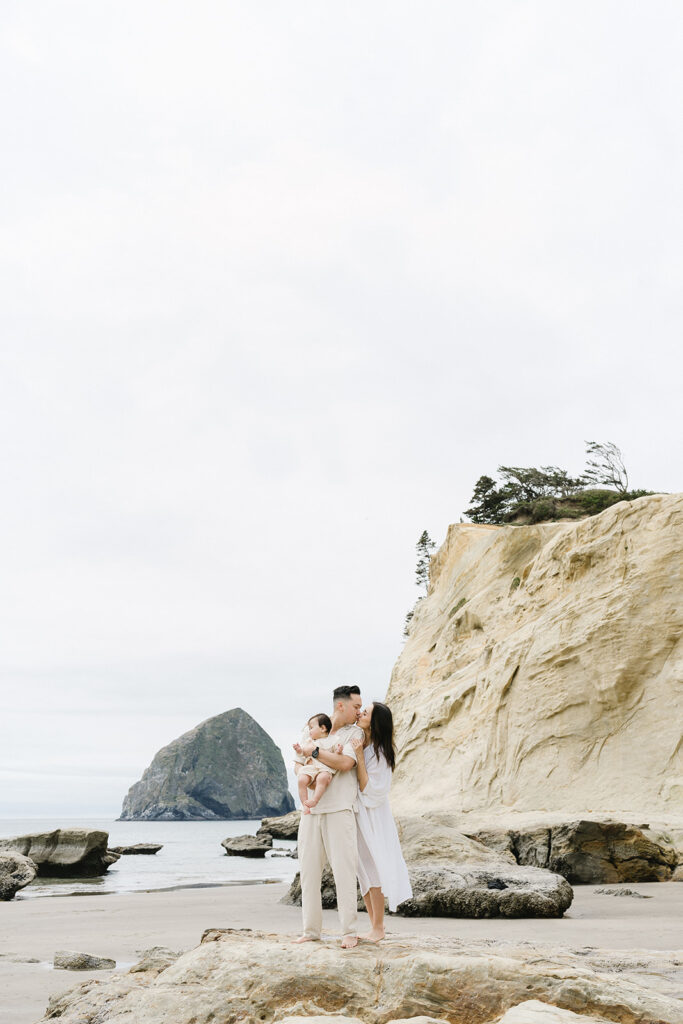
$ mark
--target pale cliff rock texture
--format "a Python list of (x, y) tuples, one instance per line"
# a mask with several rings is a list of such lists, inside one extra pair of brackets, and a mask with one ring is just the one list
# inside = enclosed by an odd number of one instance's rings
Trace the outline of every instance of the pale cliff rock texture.
[(243, 819), (288, 813), (294, 809), (294, 801), (289, 791), (284, 761), (280, 750), (261, 726), (241, 708), (235, 708), (201, 723), (160, 750), (144, 773), (141, 780), (133, 785), (124, 800), (120, 820), (146, 820)]
[(392, 674), (387, 700), (395, 714), (399, 763), (393, 780), (392, 803), (396, 814), (453, 811), (464, 821), (487, 821), (534, 815), (546, 820), (599, 815), (639, 823), (680, 821), (683, 814), (683, 742), (681, 737), (683, 600), (683, 494), (650, 496), (618, 504), (587, 520), (516, 527), (453, 525), (432, 561), (429, 594), (417, 604), (406, 643)]

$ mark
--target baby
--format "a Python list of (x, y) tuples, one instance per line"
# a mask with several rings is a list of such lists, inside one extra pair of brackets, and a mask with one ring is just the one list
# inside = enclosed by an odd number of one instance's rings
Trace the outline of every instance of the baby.
[[(323, 795), (336, 771), (310, 756), (305, 756), (302, 751), (302, 744), (312, 741), (319, 747), (328, 751), (338, 753), (342, 753), (342, 745), (328, 739), (333, 724), (327, 714), (321, 713), (313, 716), (309, 719), (303, 731), (301, 741), (292, 745), (296, 755), (294, 769), (297, 775), (299, 794), (304, 814), (310, 813), (310, 808), (316, 806)], [(309, 797), (309, 787), (314, 787), (313, 797)]]

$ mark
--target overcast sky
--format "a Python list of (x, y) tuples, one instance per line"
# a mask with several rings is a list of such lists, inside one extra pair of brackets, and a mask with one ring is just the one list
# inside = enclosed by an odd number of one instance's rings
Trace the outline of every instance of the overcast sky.
[(475, 480), (500, 464), (584, 466), (583, 439), (613, 440), (623, 448), (633, 487), (679, 490), (681, 365), (683, 8), (677, 2), (329, 2), (40, 2), (4, 0), (0, 17), (2, 228), (0, 233), (2, 497), (0, 508), (0, 816), (113, 814), (158, 748), (205, 718), (239, 704), (285, 747), (338, 683), (359, 682), (367, 699), (383, 697), (400, 646), (404, 615), (416, 598), (414, 542), (425, 527), (439, 542), (467, 508)]

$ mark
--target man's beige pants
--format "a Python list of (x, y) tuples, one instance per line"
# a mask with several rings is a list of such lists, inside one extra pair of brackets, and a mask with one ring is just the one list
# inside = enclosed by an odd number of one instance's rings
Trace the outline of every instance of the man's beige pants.
[(302, 814), (298, 837), (298, 854), (302, 895), (303, 933), (311, 938), (320, 939), (322, 927), (321, 875), (327, 860), (334, 875), (340, 924), (343, 936), (357, 935), (357, 838), (355, 816), (353, 810), (342, 810), (338, 812)]

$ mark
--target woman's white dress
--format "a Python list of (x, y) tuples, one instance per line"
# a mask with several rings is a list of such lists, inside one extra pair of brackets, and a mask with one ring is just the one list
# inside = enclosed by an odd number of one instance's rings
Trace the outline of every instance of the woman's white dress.
[(372, 887), (379, 887), (388, 901), (390, 911), (395, 911), (398, 905), (412, 896), (412, 891), (389, 801), (392, 771), (383, 755), (376, 756), (372, 746), (367, 746), (363, 752), (369, 780), (364, 790), (359, 789), (355, 808), (356, 814), (358, 845), (358, 878), (363, 896)]

